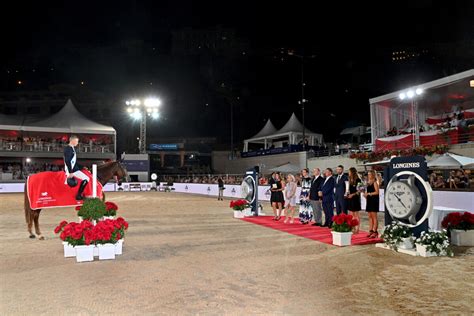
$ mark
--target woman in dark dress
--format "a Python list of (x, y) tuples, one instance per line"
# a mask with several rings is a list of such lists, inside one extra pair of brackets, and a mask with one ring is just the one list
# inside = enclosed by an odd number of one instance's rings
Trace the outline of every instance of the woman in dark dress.
[(282, 210), (284, 202), (284, 197), (283, 193), (284, 187), (282, 183), (281, 178), (279, 173), (275, 173), (273, 179), (274, 180), (271, 185), (270, 189), (271, 193), (271, 203), (273, 208), (274, 214), (274, 218), (272, 219), (277, 221), (281, 218)]
[(353, 228), (353, 233), (356, 234), (359, 232), (360, 223), (360, 219), (359, 212), (361, 210), (361, 206), (360, 193), (358, 189), (358, 186), (361, 182), (356, 169), (353, 167), (349, 169), (349, 186), (348, 205), (348, 209), (350, 213), (354, 218), (358, 220), (359, 224)]
[(367, 201), (366, 206), (366, 211), (368, 212), (369, 220), (369, 233), (366, 237), (373, 238), (378, 238), (378, 223), (377, 214), (379, 211), (379, 188), (376, 177), (375, 171), (371, 170), (368, 173), (368, 177), (366, 193), (364, 195)]

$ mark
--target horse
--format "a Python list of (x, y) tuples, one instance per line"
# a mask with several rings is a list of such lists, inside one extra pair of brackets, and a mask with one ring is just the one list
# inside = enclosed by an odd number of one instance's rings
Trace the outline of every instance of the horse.
[[(104, 187), (110, 179), (114, 178), (117, 184), (121, 185), (121, 181), (127, 180), (127, 172), (126, 170), (119, 161), (111, 161), (97, 166), (97, 179)], [(27, 225), (30, 238), (37, 238), (32, 232), (33, 222), (35, 227), (35, 231), (41, 241), (45, 239), (41, 234), (39, 226), (39, 216), (42, 209), (31, 209), (28, 197), (27, 184), (25, 184), (24, 197), (24, 203), (25, 217)], [(105, 200), (105, 195), (103, 192), (103, 200)]]

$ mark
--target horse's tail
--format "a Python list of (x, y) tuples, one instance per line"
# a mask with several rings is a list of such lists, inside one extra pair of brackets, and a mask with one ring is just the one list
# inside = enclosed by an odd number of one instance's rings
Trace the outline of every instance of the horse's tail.
[(24, 194), (24, 203), (25, 219), (27, 224), (30, 224), (32, 218), (31, 215), (31, 209), (29, 203), (27, 188), (27, 183), (25, 183)]

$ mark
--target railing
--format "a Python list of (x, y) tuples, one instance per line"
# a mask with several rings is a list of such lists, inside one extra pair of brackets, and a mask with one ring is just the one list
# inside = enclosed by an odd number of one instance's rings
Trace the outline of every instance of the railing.
[[(67, 144), (66, 143), (42, 142), (30, 142), (8, 141), (4, 141), (0, 140), (0, 151), (15, 152), (63, 152), (64, 148)], [(101, 145), (93, 144), (79, 144), (76, 152), (87, 153), (114, 153), (114, 144)]]
[[(468, 129), (454, 128), (442, 131), (444, 132), (438, 131), (424, 132), (420, 133), (419, 142), (420, 146), (449, 145), (463, 144), (470, 143), (474, 143), (474, 125), (471, 125)], [(376, 151), (409, 149), (414, 147), (415, 139), (414, 134), (403, 134), (389, 137), (382, 137), (377, 139), (374, 150)]]

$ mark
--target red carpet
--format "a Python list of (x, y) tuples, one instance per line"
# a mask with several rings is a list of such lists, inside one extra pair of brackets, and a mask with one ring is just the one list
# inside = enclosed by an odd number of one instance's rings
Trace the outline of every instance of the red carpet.
[[(291, 234), (332, 245), (332, 237), (331, 230), (327, 228), (300, 224), (298, 219), (295, 219), (294, 224), (283, 224), (284, 217), (279, 221), (272, 221), (273, 216), (259, 216), (257, 217), (248, 217), (241, 219), (244, 221), (256, 224)], [(352, 245), (357, 245), (374, 244), (382, 241), (380, 238), (372, 239), (366, 237), (368, 232), (361, 231), (357, 234), (352, 234)]]

